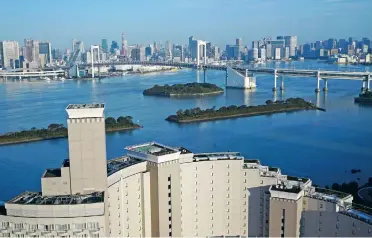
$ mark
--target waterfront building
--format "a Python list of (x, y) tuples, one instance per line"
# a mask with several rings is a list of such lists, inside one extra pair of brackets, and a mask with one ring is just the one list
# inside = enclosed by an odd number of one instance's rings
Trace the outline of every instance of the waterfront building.
[(274, 53), (274, 59), (276, 60), (280, 60), (281, 58), (281, 53), (283, 48), (275, 48)]
[(252, 48), (259, 48), (259, 41), (252, 41)]
[(279, 168), (262, 165), (259, 160), (244, 157), (236, 152), (195, 153), (183, 147), (172, 147), (155, 142), (150, 142), (126, 147), (127, 155), (106, 161), (106, 150), (104, 104), (74, 104), (67, 107), (67, 115), (69, 158), (63, 161), (60, 168), (46, 169), (41, 178), (42, 192), (25, 192), (13, 198), (0, 207), (0, 236), (7, 237), (163, 237), (174, 236), (180, 237), (243, 236), (290, 237), (309, 236), (313, 237), (326, 236), (363, 236), (370, 237), (372, 233), (372, 213), (367, 208), (354, 205), (352, 195), (313, 186), (311, 179), (285, 175)]
[(20, 54), (19, 53), (19, 46), (17, 41), (1, 41), (0, 44), (0, 56), (1, 62), (2, 67), (7, 67), (14, 68), (15, 66), (15, 61), (20, 59), (19, 58)]
[(52, 64), (52, 52), (51, 43), (49, 42), (39, 42), (39, 56), (42, 57), (44, 62), (40, 62), (42, 63), (39, 65), (45, 66), (46, 63), (50, 64), (51, 62)]

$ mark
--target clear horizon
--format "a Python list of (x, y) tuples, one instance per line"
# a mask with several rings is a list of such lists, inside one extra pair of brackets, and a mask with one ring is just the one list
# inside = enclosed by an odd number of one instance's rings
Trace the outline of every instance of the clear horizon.
[(172, 43), (186, 44), (190, 35), (200, 39), (209, 41), (221, 47), (227, 44), (234, 44), (236, 38), (242, 38), (244, 45), (250, 46), (252, 40), (258, 40), (264, 37), (275, 37), (279, 35), (297, 35), (300, 44), (331, 38), (346, 38), (350, 36), (359, 39), (366, 37), (372, 38), (371, 31), (367, 32), (372, 16), (368, 11), (372, 6), (372, 0), (314, 0), (310, 1), (286, 0), (268, 0), (264, 1), (256, 0), (237, 0), (233, 1), (221, 0), (185, 0), (181, 1), (161, 0), (155, 2), (150, 0), (126, 1), (114, 0), (103, 6), (102, 1), (94, 0), (52, 2), (45, 0), (34, 2), (23, 0), (3, 2), (3, 19), (9, 19), (2, 29), (1, 40), (16, 40), (22, 45), (25, 38), (50, 41), (53, 48), (71, 48), (72, 39), (82, 40), (86, 46), (93, 44), (101, 44), (101, 39), (107, 39), (110, 46), (112, 40), (120, 42), (123, 31), (129, 44), (142, 44), (146, 45), (156, 41), (163, 43), (169, 39)]

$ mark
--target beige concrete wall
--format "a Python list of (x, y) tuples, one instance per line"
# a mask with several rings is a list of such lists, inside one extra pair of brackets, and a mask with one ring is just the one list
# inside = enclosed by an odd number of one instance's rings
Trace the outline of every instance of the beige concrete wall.
[[(2, 232), (1, 233), (6, 237), (21, 237), (36, 236), (43, 237), (47, 236), (62, 237), (62, 236), (69, 237), (83, 236), (90, 237), (104, 237), (105, 235), (104, 216), (75, 217), (67, 218), (33, 218), (25, 217), (3, 216), (0, 215), (0, 224)], [(3, 224), (8, 227), (4, 229)]]
[[(266, 220), (264, 218), (265, 214), (264, 207), (265, 204), (264, 197), (265, 192), (268, 192), (270, 186), (277, 183), (277, 177), (269, 177), (261, 176), (259, 168), (251, 168), (247, 169), (243, 169), (243, 174), (244, 178), (247, 182), (246, 181), (246, 186), (249, 194), (248, 199), (248, 236), (264, 236), (264, 227), (266, 231), (266, 227), (263, 226), (266, 224)], [(266, 215), (267, 217), (267, 210)]]
[(55, 205), (49, 205), (13, 204), (6, 203), (5, 206), (7, 211), (7, 215), (11, 216), (43, 218), (74, 217), (99, 216), (104, 214), (104, 202), (99, 202), (101, 203), (81, 204)]
[(107, 184), (107, 171), (106, 150), (105, 127), (104, 118), (85, 118), (81, 119), (68, 119), (68, 137), (69, 147), (70, 165), (71, 187), (72, 194), (88, 194), (97, 191), (105, 191)]
[(306, 197), (304, 200), (304, 207), (305, 211), (302, 213), (301, 230), (302, 236), (309, 237), (314, 237), (318, 236), (325, 237), (332, 237), (336, 236), (343, 237), (372, 237), (372, 225), (366, 223), (336, 211), (340, 210), (335, 203), (329, 202), (322, 200), (311, 198)]
[[(114, 174), (109, 177), (109, 181), (113, 181), (114, 177), (121, 175), (120, 178), (108, 188), (108, 213), (107, 213), (109, 224), (109, 228), (108, 235), (115, 237), (121, 236), (132, 237), (150, 236), (151, 223), (149, 221), (151, 218), (150, 193), (149, 182), (150, 184), (149, 174), (146, 170), (146, 162), (134, 165), (133, 165)], [(147, 217), (143, 217), (145, 213)]]
[[(284, 237), (299, 237), (300, 233), (300, 224), (302, 208), (303, 202), (301, 197), (298, 201), (270, 197), (270, 210), (269, 229), (269, 233), (270, 237), (280, 237), (282, 234), (282, 227), (284, 227)], [(283, 218), (283, 209), (285, 214)], [(284, 220), (284, 224), (282, 221), (282, 218)]]
[(182, 236), (218, 236), (223, 235), (230, 236), (247, 234), (247, 194), (242, 177), (242, 160), (209, 160), (190, 163), (181, 164), (181, 197), (182, 215), (181, 219), (182, 225)]
[(42, 192), (43, 196), (67, 195), (71, 194), (70, 180), (70, 176), (69, 167), (62, 167), (61, 170), (61, 177), (46, 177), (41, 178), (41, 182)]

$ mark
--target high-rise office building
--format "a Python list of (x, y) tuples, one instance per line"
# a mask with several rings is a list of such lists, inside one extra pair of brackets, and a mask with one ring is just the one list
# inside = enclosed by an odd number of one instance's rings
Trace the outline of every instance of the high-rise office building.
[(164, 52), (165, 60), (171, 60), (173, 55), (172, 53), (172, 49), (173, 49), (172, 45), (170, 41), (166, 41), (165, 44), (164, 48)]
[[(45, 63), (52, 63), (52, 52), (51, 43), (47, 42), (39, 42), (39, 56), (43, 55), (43, 58), (45, 58)], [(43, 67), (46, 64), (42, 64)]]
[(125, 57), (128, 57), (128, 52), (127, 54), (128, 50), (128, 45), (127, 41), (124, 36), (124, 33), (122, 33), (122, 40), (121, 51), (121, 55)]
[(242, 38), (236, 38), (236, 45), (240, 46), (244, 45), (242, 43)]
[(259, 48), (259, 41), (252, 41), (252, 48)]
[(284, 36), (285, 43), (285, 47), (288, 47), (289, 49), (289, 57), (295, 57), (296, 55), (297, 40), (297, 36)]
[(119, 50), (119, 46), (117, 42), (116, 41), (112, 41), (110, 49), (110, 51), (113, 55), (118, 48)]
[(199, 64), (201, 59), (205, 64), (207, 61), (207, 42), (202, 40), (198, 40), (192, 36), (190, 37), (189, 38), (189, 47), (190, 59), (198, 64)]
[(1, 41), (0, 44), (0, 55), (1, 63), (2, 67), (12, 68), (15, 67), (15, 61), (20, 59), (19, 58), (20, 54), (19, 53), (19, 46), (17, 41)]
[(104, 52), (107, 53), (109, 52), (108, 43), (107, 39), (102, 39), (101, 46)]
[(131, 50), (131, 56), (132, 60), (139, 61), (144, 61), (146, 60), (146, 56), (145, 47), (141, 46), (138, 46), (132, 49)]
[(327, 45), (327, 49), (329, 49), (329, 50), (337, 48), (337, 40), (332, 38), (330, 38), (329, 40), (328, 38)]
[[(274, 40), (268, 41), (267, 40), (266, 45), (270, 45), (271, 51), (271, 57), (273, 57), (275, 59), (280, 59), (280, 52), (279, 55), (277, 53), (282, 51), (285, 46), (285, 41), (284, 39), (280, 39), (278, 40)], [(266, 54), (268, 54), (268, 46), (266, 49)], [(270, 58), (269, 56), (268, 58)], [(277, 50), (278, 49), (280, 50)]]
[(311, 179), (285, 175), (279, 168), (262, 165), (259, 160), (246, 158), (235, 152), (194, 153), (183, 147), (172, 147), (154, 142), (135, 145), (126, 147), (127, 155), (106, 161), (106, 149), (104, 111), (104, 104), (79, 104), (67, 106), (68, 122), (69, 158), (64, 160), (60, 168), (48, 169), (43, 173), (41, 180), (42, 192), (24, 192), (0, 206), (0, 234), (5, 237), (167, 237), (209, 237), (213, 236), (256, 237), (328, 237), (333, 236), (370, 237), (372, 233), (372, 213), (367, 209), (354, 205), (352, 195), (313, 186)]
[(29, 62), (34, 62), (39, 63), (39, 42), (35, 40), (27, 39), (24, 40), (24, 41), (26, 49), (25, 59)]
[(150, 46), (152, 45), (148, 46), (145, 48), (145, 56), (147, 57), (148, 56), (152, 56), (153, 52), (153, 47)]

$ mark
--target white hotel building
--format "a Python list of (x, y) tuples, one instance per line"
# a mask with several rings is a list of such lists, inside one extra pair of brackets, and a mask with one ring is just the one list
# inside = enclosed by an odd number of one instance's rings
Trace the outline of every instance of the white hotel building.
[(261, 165), (258, 160), (244, 158), (238, 153), (224, 152), (195, 154), (183, 147), (173, 148), (154, 142), (126, 147), (128, 153), (123, 157), (106, 161), (106, 152), (104, 110), (104, 104), (68, 105), (68, 125), (69, 159), (62, 162), (61, 168), (46, 170), (41, 179), (42, 192), (25, 192), (5, 203), (5, 207), (0, 208), (0, 237), (122, 237), (177, 236), (199, 237), (224, 236), (228, 237), (263, 236), (290, 237), (307, 236), (372, 236), (372, 216), (368, 209), (353, 205), (351, 195), (313, 187), (310, 179), (293, 177), (282, 174), (280, 169)]

